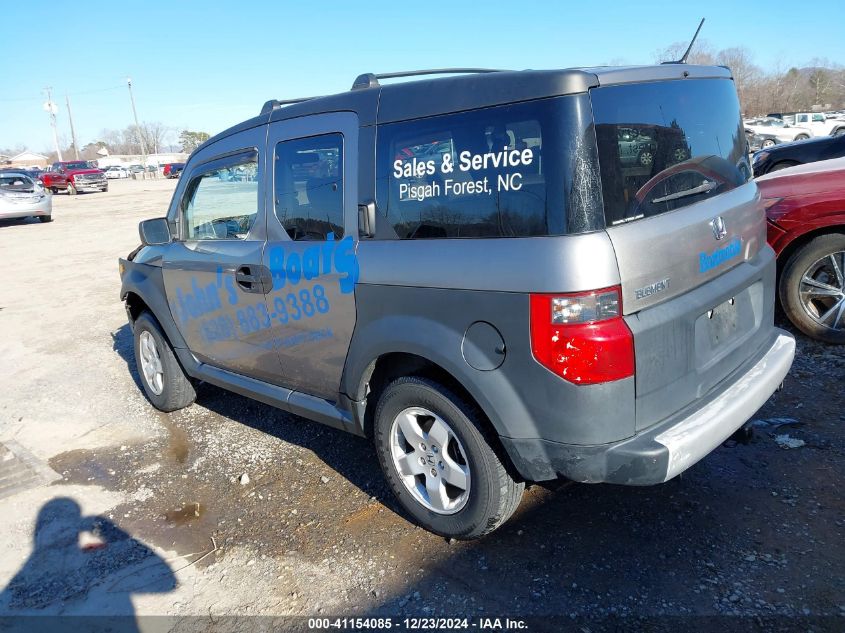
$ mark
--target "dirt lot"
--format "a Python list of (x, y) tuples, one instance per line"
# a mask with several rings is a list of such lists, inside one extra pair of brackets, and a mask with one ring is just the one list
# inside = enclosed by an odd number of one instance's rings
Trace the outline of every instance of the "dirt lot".
[[(731, 441), (678, 479), (654, 489), (577, 485), (530, 489), (515, 517), (500, 531), (478, 543), (448, 543), (410, 524), (388, 493), (369, 443), (207, 385), (200, 386), (196, 405), (176, 414), (158, 414), (143, 398), (134, 365), (131, 335), (118, 294), (117, 258), (136, 246), (138, 220), (163, 214), (175, 181), (112, 181), (109, 193), (54, 197), (54, 223), (0, 222), (0, 382), (0, 465), (28, 458), (31, 483), (0, 499), (0, 613), (87, 614), (365, 614), (561, 616), (574, 618), (612, 616), (776, 616), (787, 629), (801, 617), (835, 616), (815, 622), (814, 630), (845, 625), (845, 507), (841, 486), (845, 478), (845, 352), (798, 337), (798, 356), (784, 387), (756, 416), (756, 434), (747, 442)], [(798, 448), (782, 448), (794, 439), (804, 441)]]

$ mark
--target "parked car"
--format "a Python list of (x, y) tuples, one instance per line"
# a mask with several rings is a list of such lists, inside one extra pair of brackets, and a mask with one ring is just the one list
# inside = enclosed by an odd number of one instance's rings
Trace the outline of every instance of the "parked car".
[[(727, 68), (680, 64), (649, 67), (483, 72), (381, 85), (377, 74), (360, 75), (349, 92), (288, 105), (269, 100), (260, 115), (210, 139), (189, 157), (165, 217), (141, 222), (141, 246), (119, 262), (123, 298), (132, 328), (140, 383), (151, 404), (165, 412), (187, 407), (195, 400), (194, 381), (204, 381), (373, 440), (384, 475), (406, 511), (419, 525), (444, 536), (467, 539), (491, 532), (514, 512), (527, 482), (564, 478), (581, 482), (644, 485), (666, 482), (699, 461), (742, 426), (782, 383), (794, 357), (795, 339), (774, 326), (775, 255), (764, 239), (765, 220), (751, 173), (735, 85)], [(630, 168), (619, 154), (620, 129), (647, 130), (656, 147), (650, 169)]]
[(836, 158), (845, 156), (845, 137), (840, 135), (836, 137), (823, 137), (797, 143), (783, 144), (756, 152), (753, 157), (752, 164), (755, 177), (797, 165)]
[(131, 174), (144, 172), (144, 168), (142, 165), (138, 164), (133, 164), (128, 167), (129, 174), (130, 173)]
[(121, 179), (129, 177), (129, 172), (124, 167), (120, 166), (110, 166), (104, 170), (105, 175), (107, 179)]
[(108, 191), (108, 183), (102, 170), (90, 167), (88, 161), (66, 161), (53, 163), (50, 169), (39, 176), (44, 187), (55, 193), (64, 189), (70, 196), (81, 192), (92, 191)]
[(845, 344), (845, 185), (845, 157), (790, 168), (758, 178), (757, 182), (767, 210), (768, 226), (768, 241), (778, 255), (779, 269), (778, 295), (784, 312), (795, 326), (809, 336), (830, 343)]
[(0, 174), (7, 173), (23, 174), (27, 176), (32, 179), (40, 182), (39, 178), (42, 172), (41, 170), (31, 169), (5, 168), (0, 168)]
[(167, 178), (178, 178), (182, 171), (184, 167), (185, 163), (169, 163), (164, 165), (163, 170), (163, 175)]
[(0, 219), (9, 219), (31, 217), (36, 217), (42, 222), (52, 222), (52, 198), (38, 180), (20, 172), (6, 171), (0, 171)]
[(758, 151), (761, 149), (768, 148), (781, 143), (780, 139), (778, 139), (776, 135), (767, 133), (758, 134), (749, 129), (746, 129), (746, 134), (748, 142), (749, 151), (753, 152)]
[(744, 122), (746, 129), (750, 129), (754, 134), (770, 134), (774, 136), (781, 142), (788, 142), (804, 140), (811, 138), (814, 134), (807, 128), (790, 125), (781, 120), (773, 118), (761, 118), (759, 119), (749, 119)]
[(656, 146), (652, 138), (645, 134), (634, 128), (618, 128), (618, 144), (620, 160), (627, 165), (638, 165), (642, 167), (650, 167), (654, 160), (654, 152)]

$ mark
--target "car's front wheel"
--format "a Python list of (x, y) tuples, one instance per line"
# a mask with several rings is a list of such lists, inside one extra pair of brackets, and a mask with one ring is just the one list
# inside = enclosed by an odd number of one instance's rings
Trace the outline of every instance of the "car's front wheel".
[(196, 394), (192, 384), (184, 372), (157, 321), (149, 312), (143, 312), (136, 320), (134, 326), (134, 348), (137, 367), (143, 388), (149, 400), (157, 409), (167, 412), (187, 407), (195, 400)]
[(761, 146), (764, 149), (772, 147), (776, 144), (775, 143), (772, 139), (766, 139), (762, 141)]
[(806, 140), (810, 138), (808, 135), (804, 134), (800, 134), (795, 137), (795, 141), (797, 141)]
[(501, 458), (486, 439), (481, 422), (483, 413), (437, 382), (417, 377), (404, 377), (392, 382), (383, 392), (377, 406), (374, 423), (374, 439), (381, 467), (390, 486), (403, 506), (419, 525), (439, 535), (461, 539), (477, 538), (493, 531), (507, 520), (519, 504), (525, 485), (511, 476)]
[(52, 222), (52, 216), (50, 215), (40, 215), (42, 216), (37, 216), (40, 221), (44, 223)]
[(69, 182), (68, 181), (67, 187), (67, 191), (68, 195), (75, 195), (78, 193), (77, 189), (74, 184), (75, 183)]
[(780, 300), (785, 313), (795, 326), (810, 337), (830, 343), (845, 344), (845, 233), (832, 233), (814, 238), (790, 257), (782, 272), (779, 289)]

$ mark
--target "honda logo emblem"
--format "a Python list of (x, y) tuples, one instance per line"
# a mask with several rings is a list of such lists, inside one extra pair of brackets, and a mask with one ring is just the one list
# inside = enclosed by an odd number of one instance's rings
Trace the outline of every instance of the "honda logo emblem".
[(720, 215), (710, 222), (713, 232), (714, 236), (716, 240), (720, 240), (724, 238), (727, 234), (727, 229), (726, 224), (724, 220)]

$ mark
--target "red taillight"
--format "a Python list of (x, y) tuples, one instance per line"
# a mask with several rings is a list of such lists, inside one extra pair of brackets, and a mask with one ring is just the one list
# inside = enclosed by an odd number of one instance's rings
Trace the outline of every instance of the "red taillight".
[(575, 384), (595, 384), (623, 379), (634, 375), (635, 365), (633, 335), (622, 317), (621, 289), (617, 286), (588, 292), (569, 294), (531, 294), (530, 299), (530, 322), (532, 351), (536, 360), (555, 374)]

